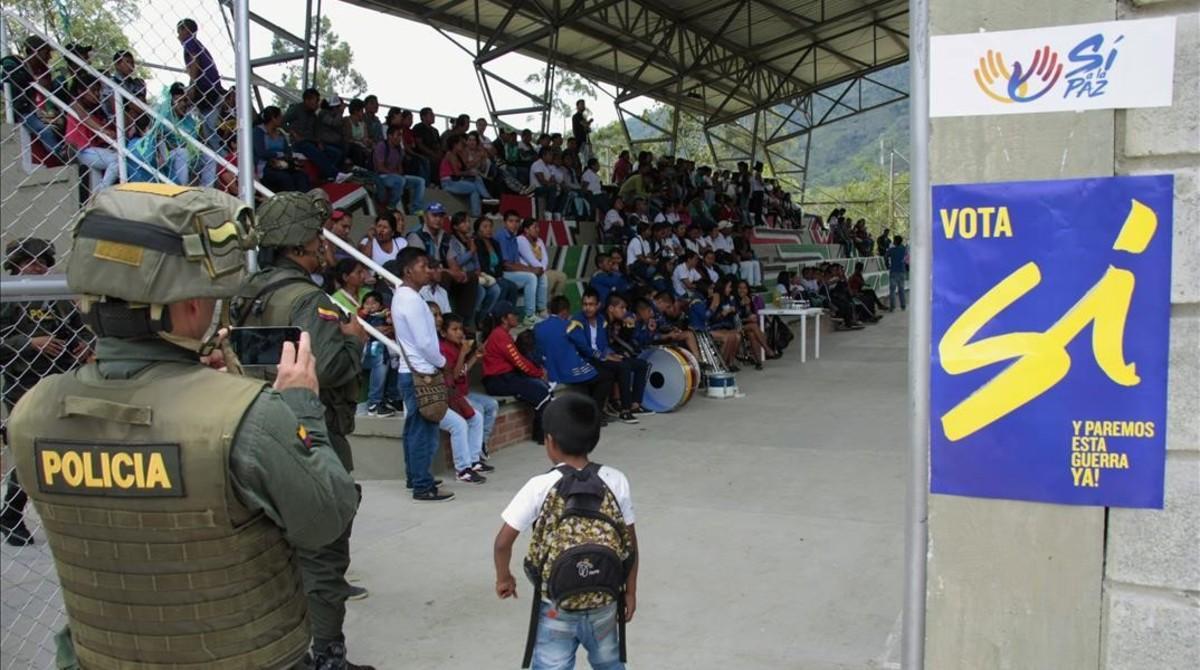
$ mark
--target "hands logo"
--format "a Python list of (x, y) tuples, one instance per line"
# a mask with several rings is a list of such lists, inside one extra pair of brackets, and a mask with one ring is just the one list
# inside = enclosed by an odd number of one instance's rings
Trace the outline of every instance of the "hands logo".
[[(1019, 61), (1013, 61), (1011, 71), (1005, 64), (1003, 55), (998, 51), (988, 50), (986, 56), (980, 58), (978, 67), (974, 70), (975, 80), (980, 89), (992, 99), (1002, 103), (1024, 103), (1036, 100), (1051, 90), (1061, 77), (1064, 65), (1059, 61), (1057, 52), (1053, 51), (1047, 45), (1035, 51), (1028, 69)], [(1033, 87), (1040, 87), (1035, 93), (1030, 92)]]

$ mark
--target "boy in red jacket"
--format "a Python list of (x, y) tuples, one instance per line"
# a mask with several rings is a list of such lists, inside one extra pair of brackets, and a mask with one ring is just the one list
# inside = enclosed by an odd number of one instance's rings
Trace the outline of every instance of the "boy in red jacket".
[(490, 396), (514, 396), (531, 406), (534, 410), (533, 439), (540, 444), (543, 440), (541, 412), (550, 396), (550, 389), (544, 370), (521, 354), (514, 343), (511, 332), (520, 322), (511, 303), (502, 301), (493, 308), (493, 316), (497, 319), (497, 323), (488, 336), (484, 346), (482, 362), (483, 384)]

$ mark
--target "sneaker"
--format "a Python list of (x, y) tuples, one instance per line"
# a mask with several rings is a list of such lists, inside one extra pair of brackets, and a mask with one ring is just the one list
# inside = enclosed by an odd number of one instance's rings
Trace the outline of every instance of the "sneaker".
[(605, 414), (610, 417), (617, 418), (621, 415), (621, 411), (610, 402), (605, 404), (604, 411)]
[(344, 642), (332, 642), (323, 650), (314, 650), (312, 670), (374, 670), (374, 666), (358, 665), (347, 660)]
[(522, 324), (525, 327), (531, 327), (537, 324), (539, 320), (532, 314), (527, 316), (523, 319)]
[(403, 414), (405, 410), (404, 405), (402, 400), (385, 400), (383, 404), (390, 409), (395, 413), (399, 414)]
[(443, 502), (451, 500), (456, 496), (453, 492), (442, 492), (437, 487), (423, 492), (413, 492), (413, 500), (416, 502)]
[(624, 411), (620, 413), (619, 418), (620, 421), (627, 424), (636, 424), (640, 423), (638, 419), (634, 416), (632, 412), (628, 411)]
[(490, 455), (488, 451), (486, 446), (481, 446), (480, 461), (486, 463)]
[(643, 406), (642, 406), (632, 410), (632, 412), (635, 416), (640, 416), (651, 415), (658, 414), (653, 410), (649, 409)]
[(336, 176), (334, 181), (339, 184), (343, 183), (353, 177), (353, 173), (339, 172)]
[(390, 406), (382, 402), (368, 406), (367, 413), (367, 417), (387, 417), (394, 416), (395, 412)]
[(349, 592), (347, 596), (347, 600), (361, 600), (367, 598), (370, 592), (364, 587), (351, 585), (349, 588)]
[(472, 470), (479, 472), (494, 472), (496, 468), (493, 466), (489, 465), (481, 460), (472, 466)]
[(458, 472), (456, 476), (457, 480), (463, 482), (473, 484), (482, 484), (486, 482), (486, 478), (469, 467)]

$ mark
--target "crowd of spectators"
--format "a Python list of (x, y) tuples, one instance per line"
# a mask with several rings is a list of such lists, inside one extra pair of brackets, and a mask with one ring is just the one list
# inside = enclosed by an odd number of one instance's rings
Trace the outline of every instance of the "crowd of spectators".
[[(384, 417), (403, 410), (398, 380), (407, 365), (443, 369), (453, 393), (453, 411), (441, 427), (450, 434), (459, 478), (475, 484), (484, 481), (487, 440), (495, 421), (495, 400), (466, 389), (467, 374), (478, 364), (488, 393), (515, 396), (539, 412), (554, 387), (579, 387), (617, 420), (633, 423), (643, 414), (647, 367), (638, 356), (648, 347), (672, 344), (699, 354), (698, 333), (714, 341), (723, 365), (732, 370), (781, 356), (790, 336), (783, 327), (760, 329), (758, 315), (770, 290), (832, 310), (841, 328), (854, 329), (879, 320), (883, 302), (864, 283), (861, 264), (849, 278), (837, 263), (779, 275), (776, 287), (767, 286), (749, 234), (755, 226), (799, 228), (801, 213), (779, 183), (763, 176), (763, 163), (739, 163), (736, 170), (714, 170), (686, 158), (622, 151), (604, 179), (591, 142), (591, 118), (584, 101), (578, 101), (569, 136), (502, 127), (491, 136), (487, 119), (460, 115), (443, 132), (432, 109), (382, 111), (377, 96), (347, 100), (310, 89), (285, 110), (271, 105), (261, 110), (250, 150), (256, 177), (272, 191), (306, 191), (323, 182), (355, 180), (371, 191), (380, 212), (363, 237), (352, 240), (350, 215), (334, 210), (327, 229), (382, 267), (415, 281), (397, 290), (337, 245), (325, 245), (322, 283), (337, 303), (410, 350), (409, 364), (380, 342), (368, 342), (363, 359), (367, 414)], [(172, 181), (237, 191), (237, 178), (196, 146), (200, 143), (237, 165), (234, 91), (224, 85), (194, 21), (186, 18), (176, 26), (188, 79), (166, 89), (153, 119), (67, 59), (59, 72), (50, 71), (51, 48), (35, 36), (24, 41), (24, 55), (4, 58), (4, 79), (14, 86), (13, 108), (19, 120), (52, 156), (88, 167), (101, 187), (117, 182), (119, 157), (113, 147), (117, 119), (125, 119), (130, 179), (155, 180), (154, 169)], [(542, 220), (572, 219), (593, 222), (603, 247), (577, 312), (565, 298), (566, 276), (554, 268), (538, 222), (511, 211), (485, 217), (483, 207), (504, 192), (532, 196)], [(904, 257), (900, 238), (872, 238), (863, 219), (853, 223), (840, 208), (828, 217), (831, 233), (845, 256), (880, 254), (889, 260), (894, 274)], [(149, 102), (132, 52), (114, 53), (108, 75), (135, 100)], [(428, 188), (464, 197), (467, 209), (450, 215), (442, 204), (425, 200)], [(71, 53), (90, 63), (91, 49), (73, 44)], [(70, 106), (72, 114), (47, 101), (46, 91)], [(420, 214), (420, 227), (409, 229), (405, 213)], [(424, 312), (437, 317), (425, 328)]]

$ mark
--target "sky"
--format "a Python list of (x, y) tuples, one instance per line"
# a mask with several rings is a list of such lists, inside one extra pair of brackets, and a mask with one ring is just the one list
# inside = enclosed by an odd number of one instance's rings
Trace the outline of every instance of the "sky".
[[(470, 56), (430, 26), (331, 0), (324, 0), (321, 11), (332, 20), (333, 31), (353, 48), (355, 67), (366, 77), (370, 92), (376, 94), (384, 107), (395, 106), (417, 109), (429, 105), (437, 114), (485, 116), (487, 109)], [(179, 66), (182, 57), (173, 26), (186, 15), (198, 21), (201, 41), (210, 49), (222, 75), (234, 76), (233, 48), (216, 0), (176, 0), (172, 2), (147, 2), (128, 32), (142, 62)], [(304, 0), (250, 0), (251, 11), (295, 34), (304, 34)], [(544, 71), (544, 63), (518, 54), (507, 54), (488, 65), (499, 75), (518, 84), (533, 72)], [(603, 94), (588, 103), (598, 128), (618, 118), (610, 97)], [(501, 85), (491, 84), (498, 108), (529, 107), (529, 101)], [(251, 57), (270, 54), (271, 33), (251, 24)], [(151, 87), (152, 92), (183, 78), (183, 74), (157, 73)], [(282, 66), (256, 69), (257, 73), (276, 82), (282, 75)], [(636, 100), (624, 107), (637, 113), (654, 103), (648, 100)], [(561, 131), (568, 120), (556, 119), (554, 128)], [(509, 117), (508, 121), (520, 126), (521, 117)]]

